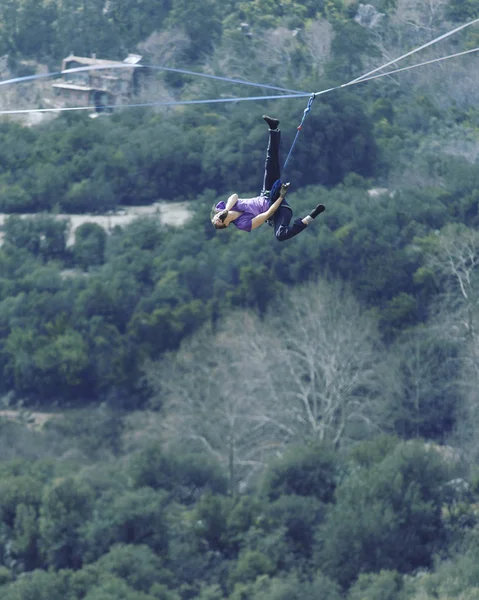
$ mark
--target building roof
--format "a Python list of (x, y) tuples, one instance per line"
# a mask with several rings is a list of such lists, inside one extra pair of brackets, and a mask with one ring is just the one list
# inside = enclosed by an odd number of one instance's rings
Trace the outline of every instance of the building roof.
[(69, 56), (64, 59), (65, 62), (69, 62), (73, 61), (85, 65), (97, 65), (112, 66), (116, 66), (120, 64), (125, 64), (120, 61), (114, 61), (102, 59), (83, 57), (78, 56), (70, 54)]
[(139, 55), (130, 55), (123, 61), (117, 61), (102, 59), (98, 59), (95, 57), (82, 57), (71, 54), (63, 60), (67, 62), (73, 61), (85, 65), (111, 66), (126, 65), (135, 65), (143, 58)]
[(78, 90), (83, 91), (92, 91), (96, 89), (88, 86), (77, 85), (68, 83), (56, 83), (52, 84), (52, 86), (53, 87), (64, 89)]
[(142, 58), (142, 56), (141, 55), (133, 54), (128, 54), (127, 58), (125, 58), (123, 62), (127, 64), (136, 64), (140, 62)]

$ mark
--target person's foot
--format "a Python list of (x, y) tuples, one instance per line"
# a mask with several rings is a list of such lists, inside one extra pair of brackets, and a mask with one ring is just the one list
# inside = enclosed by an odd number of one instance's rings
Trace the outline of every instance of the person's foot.
[(271, 130), (275, 130), (278, 128), (279, 124), (279, 120), (277, 119), (272, 118), (266, 115), (263, 115), (263, 118), (266, 122)]
[(311, 218), (315, 219), (317, 216), (326, 210), (325, 206), (322, 204), (318, 204), (313, 210), (310, 214)]

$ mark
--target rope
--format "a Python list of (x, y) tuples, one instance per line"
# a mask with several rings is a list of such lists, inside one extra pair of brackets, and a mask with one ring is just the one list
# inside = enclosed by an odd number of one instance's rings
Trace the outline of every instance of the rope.
[(458, 57), (477, 52), (479, 51), (479, 47), (478, 47), (465, 51), (459, 52), (454, 54), (439, 58), (433, 59), (405, 67), (400, 68), (392, 70), (382, 74), (374, 75), (369, 77), (344, 84), (339, 87), (346, 87), (354, 84), (359, 83), (370, 81), (381, 77), (386, 76), (392, 75), (403, 71), (410, 70), (423, 66), (443, 61), (449, 59)]
[[(174, 101), (162, 101), (146, 103), (140, 103), (117, 105), (104, 105), (104, 108), (124, 108), (170, 106), (177, 106), (197, 104), (202, 104), (225, 103), (247, 101), (257, 101), (313, 97), (318, 96), (350, 86), (376, 79), (389, 76), (399, 72), (410, 70), (423, 66), (461, 56), (479, 51), (479, 46), (472, 49), (401, 68), (371, 76), (367, 78), (359, 79), (323, 90), (313, 93), (301, 93), (274, 95), (267, 96), (237, 97), (222, 98), (198, 100)], [(77, 107), (70, 107), (33, 109), (0, 110), (0, 115), (28, 114), (34, 113), (76, 111), (93, 110), (97, 109), (97, 106), (91, 105)], [(301, 124), (304, 122), (304, 114)]]
[(359, 77), (339, 86), (331, 88), (312, 94), (307, 107), (304, 112), (303, 117), (294, 139), (286, 160), (284, 167), (285, 169), (297, 140), (307, 113), (310, 111), (313, 100), (317, 95), (321, 95), (331, 91), (353, 85), (357, 83), (368, 81), (379, 77), (422, 66), (443, 60), (477, 51), (479, 48), (477, 48), (439, 59), (435, 59), (411, 66), (399, 69), (380, 75), (372, 75), (375, 73), (416, 53), (421, 50), (426, 48), (474, 24), (479, 23), (479, 18), (471, 21), (441, 35), (423, 45), (408, 52), (364, 74)]
[(294, 147), (297, 141), (299, 134), (302, 129), (304, 121), (307, 115), (310, 111), (316, 94), (312, 94), (309, 99), (306, 109), (303, 111), (303, 115), (300, 123), (297, 129), (295, 137), (284, 164), (283, 170), (285, 170), (288, 163)]
[[(165, 107), (203, 104), (226, 103), (234, 102), (266, 100), (308, 97), (311, 94), (307, 94), (292, 94), (265, 96), (241, 97), (236, 97), (196, 100), (174, 101), (164, 101), (141, 103), (137, 103), (118, 105), (102, 105), (102, 108), (108, 109), (150, 107)], [(38, 113), (61, 112), (95, 110), (99, 107), (92, 105), (86, 105), (78, 107), (65, 107), (51, 108), (0, 110), (0, 115), (31, 114)]]
[(302, 92), (263, 83), (257, 83), (239, 79), (218, 76), (181, 69), (154, 65), (130, 64), (114, 64), (112, 65), (91, 65), (67, 69), (60, 71), (18, 77), (6, 80), (0, 81), (0, 86), (5, 85), (61, 76), (66, 74), (91, 71), (132, 68), (148, 68), (154, 70), (160, 70), (207, 78), (221, 81), (274, 90), (297, 94), (301, 94)]
[(454, 29), (449, 31), (426, 43), (417, 48), (412, 50), (401, 56), (386, 63), (351, 81), (349, 84), (352, 84), (358, 81), (370, 76), (378, 71), (402, 60), (405, 58), (414, 54), (421, 50), (426, 48), (460, 31), (465, 28), (475, 24), (479, 22), (479, 17)]

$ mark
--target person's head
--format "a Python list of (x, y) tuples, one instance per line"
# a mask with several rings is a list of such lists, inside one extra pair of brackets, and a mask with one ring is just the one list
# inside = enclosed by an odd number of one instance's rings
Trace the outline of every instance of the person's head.
[(229, 225), (224, 221), (228, 215), (228, 211), (225, 209), (221, 210), (216, 208), (216, 205), (214, 205), (211, 212), (211, 221), (215, 229), (225, 229)]

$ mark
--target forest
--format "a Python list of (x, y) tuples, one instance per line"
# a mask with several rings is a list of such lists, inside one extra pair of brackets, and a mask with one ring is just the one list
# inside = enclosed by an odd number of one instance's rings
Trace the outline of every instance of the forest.
[[(479, 146), (479, 57), (474, 53), (318, 95), (306, 117), (285, 175), (292, 184), (287, 199), (299, 217), (321, 202), (327, 209), (301, 236), (279, 244), (268, 225), (250, 233), (212, 228), (210, 207), (235, 191), (245, 197), (260, 193), (267, 136), (263, 113), (280, 118), (283, 160), (292, 144), (308, 98), (252, 99), (272, 92), (242, 85), (240, 80), (310, 92), (337, 87), (479, 16), (475, 0), (372, 0), (367, 5), (351, 0), (4, 0), (0, 6), (0, 55), (10, 77), (29, 76), (42, 66), (54, 72), (68, 53), (119, 60), (136, 51), (144, 63), (235, 79), (235, 83), (156, 69), (147, 73), (140, 98), (179, 101), (238, 98), (235, 102), (124, 108), (94, 119), (82, 112), (65, 112), (32, 126), (4, 116), (0, 122), (0, 212), (8, 214), (0, 234), (0, 598), (10, 600), (479, 600)], [(189, 201), (190, 220), (176, 227), (146, 216), (109, 232), (93, 222), (80, 225), (69, 245), (70, 223), (58, 214), (108, 214), (125, 207), (158, 202)], [(400, 64), (407, 66), (479, 47), (479, 22)], [(37, 84), (17, 83), (19, 99)]]

